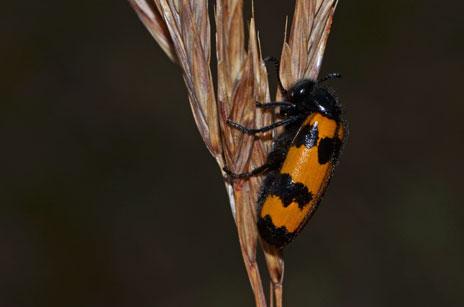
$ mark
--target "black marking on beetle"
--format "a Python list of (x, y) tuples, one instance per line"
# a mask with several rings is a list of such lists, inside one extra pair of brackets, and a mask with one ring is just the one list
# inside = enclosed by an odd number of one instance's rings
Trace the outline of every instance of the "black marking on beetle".
[(304, 184), (300, 183), (295, 183), (289, 174), (278, 174), (272, 182), (270, 187), (268, 191), (268, 195), (273, 195), (277, 196), (283, 201), (284, 207), (288, 207), (292, 202), (298, 203), (299, 208), (302, 209), (313, 199), (313, 195)]
[(261, 186), (261, 188), (260, 192), (258, 196), (258, 205), (259, 211), (260, 211), (266, 199), (269, 194), (270, 189), (272, 185), (272, 184), (279, 175), (279, 171), (277, 170), (273, 170), (268, 173), (265, 178)]
[(308, 123), (308, 125), (304, 125), (297, 134), (293, 142), (293, 145), (298, 148), (302, 146), (303, 145), (307, 148), (309, 149), (313, 147), (317, 144), (318, 136), (318, 124), (317, 122), (312, 125), (311, 127)]
[(336, 151), (336, 147), (340, 148), (340, 145), (336, 144), (336, 140), (338, 140), (339, 139), (331, 138), (324, 138), (320, 140), (318, 147), (318, 160), (319, 164), (323, 165), (332, 160), (332, 158), (334, 155)]
[(263, 218), (259, 218), (257, 223), (258, 229), (262, 238), (268, 243), (276, 247), (281, 248), (290, 242), (296, 235), (297, 233), (289, 232), (285, 226), (280, 227), (276, 227), (273, 223), (271, 218), (268, 214)]

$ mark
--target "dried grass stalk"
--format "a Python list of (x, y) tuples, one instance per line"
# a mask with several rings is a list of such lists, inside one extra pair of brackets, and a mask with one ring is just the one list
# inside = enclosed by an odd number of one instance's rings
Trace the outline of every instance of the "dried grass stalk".
[[(243, 134), (229, 127), (225, 122), (229, 118), (248, 126), (263, 126), (271, 122), (271, 114), (255, 108), (255, 101), (270, 101), (269, 87), (266, 67), (262, 57), (259, 39), (256, 31), (254, 17), (249, 22), (249, 38), (246, 49), (243, 12), (243, 0), (217, 0), (215, 10), (217, 64), (218, 74), (217, 97), (215, 93), (210, 69), (211, 49), (211, 36), (207, 0), (128, 0), (139, 17), (166, 54), (182, 68), (184, 80), (188, 90), (189, 100), (196, 124), (207, 147), (222, 169), (226, 165), (233, 171), (238, 173), (263, 164), (272, 145), (272, 134), (268, 133), (259, 138)], [(280, 75), (284, 85), (287, 89), (297, 80), (303, 78), (317, 79), (337, 0), (297, 0), (289, 37), (285, 39), (281, 56)], [(256, 224), (256, 200), (261, 182), (260, 176), (248, 180), (232, 181), (224, 180), (236, 224), (242, 253), (245, 265), (255, 298), (256, 306), (261, 307), (267, 306), (259, 270), (256, 260), (257, 243), (259, 239)], [(284, 264), (282, 252), (261, 241), (271, 281), (270, 306), (282, 306), (282, 297)]]

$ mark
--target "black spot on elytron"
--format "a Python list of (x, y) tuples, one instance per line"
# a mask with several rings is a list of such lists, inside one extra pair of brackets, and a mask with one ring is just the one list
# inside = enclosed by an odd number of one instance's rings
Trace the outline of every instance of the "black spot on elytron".
[(285, 226), (280, 227), (276, 227), (273, 223), (271, 218), (268, 214), (263, 218), (259, 217), (258, 222), (258, 229), (261, 236), (266, 242), (278, 248), (282, 248), (292, 240), (296, 235), (296, 233), (288, 232)]
[[(335, 140), (337, 139), (331, 138), (324, 138), (320, 140), (318, 147), (318, 160), (319, 164), (323, 165), (332, 160), (332, 158), (334, 155), (336, 147), (337, 146)], [(338, 145), (339, 148), (341, 146), (339, 145)]]
[(279, 174), (275, 176), (275, 177), (268, 191), (268, 195), (273, 195), (277, 196), (283, 201), (284, 207), (288, 207), (292, 202), (297, 202), (299, 207), (301, 210), (305, 206), (312, 200), (313, 196), (312, 194), (305, 185), (301, 183), (297, 183), (293, 182), (291, 176), (288, 174)]
[(313, 147), (317, 144), (318, 136), (318, 125), (316, 122), (313, 126), (308, 125), (304, 125), (297, 134), (293, 143), (293, 145), (297, 147), (297, 148), (302, 146), (303, 145), (307, 148), (309, 149)]
[(260, 192), (258, 196), (258, 202), (259, 208), (261, 208), (265, 201), (269, 193), (270, 188), (275, 180), (276, 177), (279, 176), (279, 171), (275, 170), (269, 172), (262, 183)]

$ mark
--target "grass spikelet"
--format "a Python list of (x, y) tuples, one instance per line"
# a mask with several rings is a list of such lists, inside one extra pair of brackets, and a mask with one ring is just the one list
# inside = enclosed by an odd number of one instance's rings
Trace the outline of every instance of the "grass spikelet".
[[(239, 173), (263, 164), (272, 145), (272, 133), (266, 133), (258, 138), (243, 134), (227, 125), (226, 120), (230, 119), (248, 126), (260, 127), (269, 124), (272, 119), (272, 114), (255, 108), (255, 101), (267, 102), (271, 101), (268, 81), (268, 74), (262, 55), (259, 38), (256, 29), (254, 17), (247, 23), (249, 40), (245, 42), (245, 23), (243, 15), (243, 0), (217, 0), (215, 5), (217, 78), (217, 90), (214, 86), (211, 71), (211, 31), (207, 0), (128, 0), (145, 26), (169, 58), (181, 67), (185, 84), (188, 90), (189, 102), (198, 129), (206, 146), (217, 162), (221, 170), (226, 165), (233, 171)], [(338, 0), (297, 0), (289, 36), (285, 39), (282, 50), (280, 65), (280, 76), (285, 87), (289, 87), (297, 80), (303, 78), (317, 78), (336, 6)], [(225, 184), (236, 225), (242, 254), (255, 299), (256, 306), (263, 307), (268, 306), (265, 297), (260, 273), (256, 259), (257, 247), (260, 240), (256, 225), (257, 214), (256, 201), (262, 178), (256, 177), (246, 180), (230, 181), (224, 176)], [(284, 264), (282, 252), (261, 241), (271, 282), (269, 306), (282, 307)]]

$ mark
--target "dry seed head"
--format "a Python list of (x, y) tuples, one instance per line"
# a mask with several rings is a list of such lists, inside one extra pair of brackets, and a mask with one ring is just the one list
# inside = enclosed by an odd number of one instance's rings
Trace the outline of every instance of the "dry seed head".
[[(207, 0), (129, 0), (139, 17), (166, 54), (182, 68), (184, 81), (188, 90), (189, 100), (196, 124), (205, 144), (221, 168), (226, 165), (235, 172), (241, 172), (263, 164), (271, 147), (271, 137), (270, 132), (258, 138), (246, 135), (230, 128), (225, 122), (229, 118), (248, 126), (260, 127), (271, 123), (272, 114), (255, 108), (255, 101), (266, 102), (270, 101), (267, 71), (262, 56), (259, 38), (256, 32), (254, 17), (250, 20), (248, 48), (245, 48), (245, 39), (243, 9), (243, 0), (217, 0), (215, 9), (217, 73), (218, 77), (216, 97), (210, 69), (211, 49), (211, 34)], [(336, 6), (338, 0), (297, 0), (289, 36), (286, 35), (282, 50), (280, 65), (280, 77), (286, 89), (302, 78), (317, 78)], [(256, 305), (262, 307), (267, 306), (256, 260), (256, 244), (258, 237), (256, 226), (256, 199), (262, 178), (256, 177), (246, 181), (232, 182), (226, 181), (226, 187), (237, 226), (242, 252), (250, 281), (255, 295)], [(266, 260), (272, 283), (272, 296), (270, 301), (275, 303), (277, 307), (282, 306), (283, 259), (280, 252), (263, 243)]]

